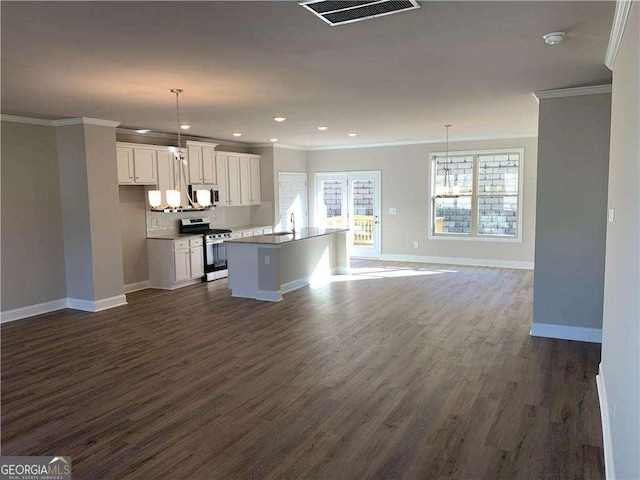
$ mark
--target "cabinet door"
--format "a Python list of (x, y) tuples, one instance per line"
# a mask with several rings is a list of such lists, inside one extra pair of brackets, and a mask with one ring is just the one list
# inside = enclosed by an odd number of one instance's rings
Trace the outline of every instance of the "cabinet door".
[(217, 185), (216, 163), (216, 156), (215, 151), (213, 147), (202, 147), (202, 158), (203, 178), (203, 182), (206, 184)]
[(117, 164), (118, 184), (130, 184), (134, 182), (133, 167), (133, 149), (124, 147), (117, 147)]
[(228, 204), (232, 206), (240, 205), (240, 157), (228, 155)]
[(261, 195), (260, 158), (258, 157), (251, 157), (251, 167), (250, 171), (251, 177), (251, 204), (261, 204)]
[(191, 278), (198, 278), (204, 276), (204, 264), (203, 247), (202, 246), (198, 247), (194, 247), (190, 249)]
[(239, 161), (240, 163), (240, 203), (243, 205), (250, 205), (252, 197), (251, 194), (251, 175), (250, 171), (251, 165), (251, 159), (248, 157), (240, 157)]
[(189, 180), (189, 184), (202, 184), (203, 182), (202, 148), (203, 147), (191, 145), (188, 148)]
[(142, 149), (134, 148), (134, 163), (135, 183), (142, 184), (156, 184), (157, 180), (156, 169), (156, 151), (149, 149)]
[(179, 282), (187, 280), (191, 278), (191, 271), (190, 248), (180, 249), (174, 250), (174, 260), (175, 278), (175, 282)]
[[(163, 197), (166, 193), (166, 190), (173, 189), (175, 188), (173, 173), (173, 168), (174, 158), (172, 153), (167, 150), (157, 150), (157, 166), (158, 188), (162, 193)], [(166, 203), (166, 198), (163, 198), (163, 203)]]
[(216, 172), (218, 183), (219, 200), (218, 204), (222, 206), (226, 206), (229, 204), (228, 183), (228, 157), (225, 155), (216, 155)]

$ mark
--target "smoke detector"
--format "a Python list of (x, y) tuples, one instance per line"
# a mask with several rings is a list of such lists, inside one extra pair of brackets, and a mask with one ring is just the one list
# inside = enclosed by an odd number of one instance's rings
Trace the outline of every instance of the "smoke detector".
[(558, 32), (553, 32), (543, 35), (544, 42), (548, 45), (556, 45), (562, 42), (566, 34), (565, 32), (560, 31)]

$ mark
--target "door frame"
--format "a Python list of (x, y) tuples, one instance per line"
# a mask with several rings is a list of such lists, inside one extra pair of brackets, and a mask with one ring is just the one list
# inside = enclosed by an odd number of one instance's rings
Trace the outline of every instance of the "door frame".
[[(347, 212), (347, 224), (350, 230), (349, 235), (349, 256), (359, 258), (369, 258), (380, 259), (382, 250), (382, 227), (381, 194), (382, 190), (381, 185), (381, 170), (367, 170), (365, 171), (352, 171), (314, 172), (314, 188), (313, 192), (314, 208), (314, 223), (318, 225), (320, 201), (319, 203), (320, 184), (324, 180), (339, 180), (343, 182), (343, 189), (346, 193), (342, 199), (342, 205), (343, 211)], [(352, 180), (374, 178), (374, 217), (377, 217), (374, 226), (374, 249), (353, 247), (353, 218), (352, 207), (353, 203)]]

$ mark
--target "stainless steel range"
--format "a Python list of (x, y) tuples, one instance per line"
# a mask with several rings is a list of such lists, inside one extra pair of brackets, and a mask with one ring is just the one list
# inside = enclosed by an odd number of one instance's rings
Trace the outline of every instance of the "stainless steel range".
[(187, 234), (192, 234), (201, 233), (204, 237), (204, 274), (203, 281), (210, 281), (228, 277), (226, 245), (223, 242), (231, 237), (231, 230), (223, 229), (211, 229), (209, 223), (203, 219), (198, 218), (196, 219), (182, 219), (180, 223), (180, 233)]

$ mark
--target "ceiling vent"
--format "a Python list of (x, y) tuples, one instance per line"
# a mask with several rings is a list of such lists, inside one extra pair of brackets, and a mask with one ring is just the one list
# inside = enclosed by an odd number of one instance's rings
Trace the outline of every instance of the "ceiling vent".
[(361, 1), (339, 0), (312, 0), (298, 3), (332, 26), (345, 24), (415, 9), (420, 8), (416, 0), (401, 0)]

